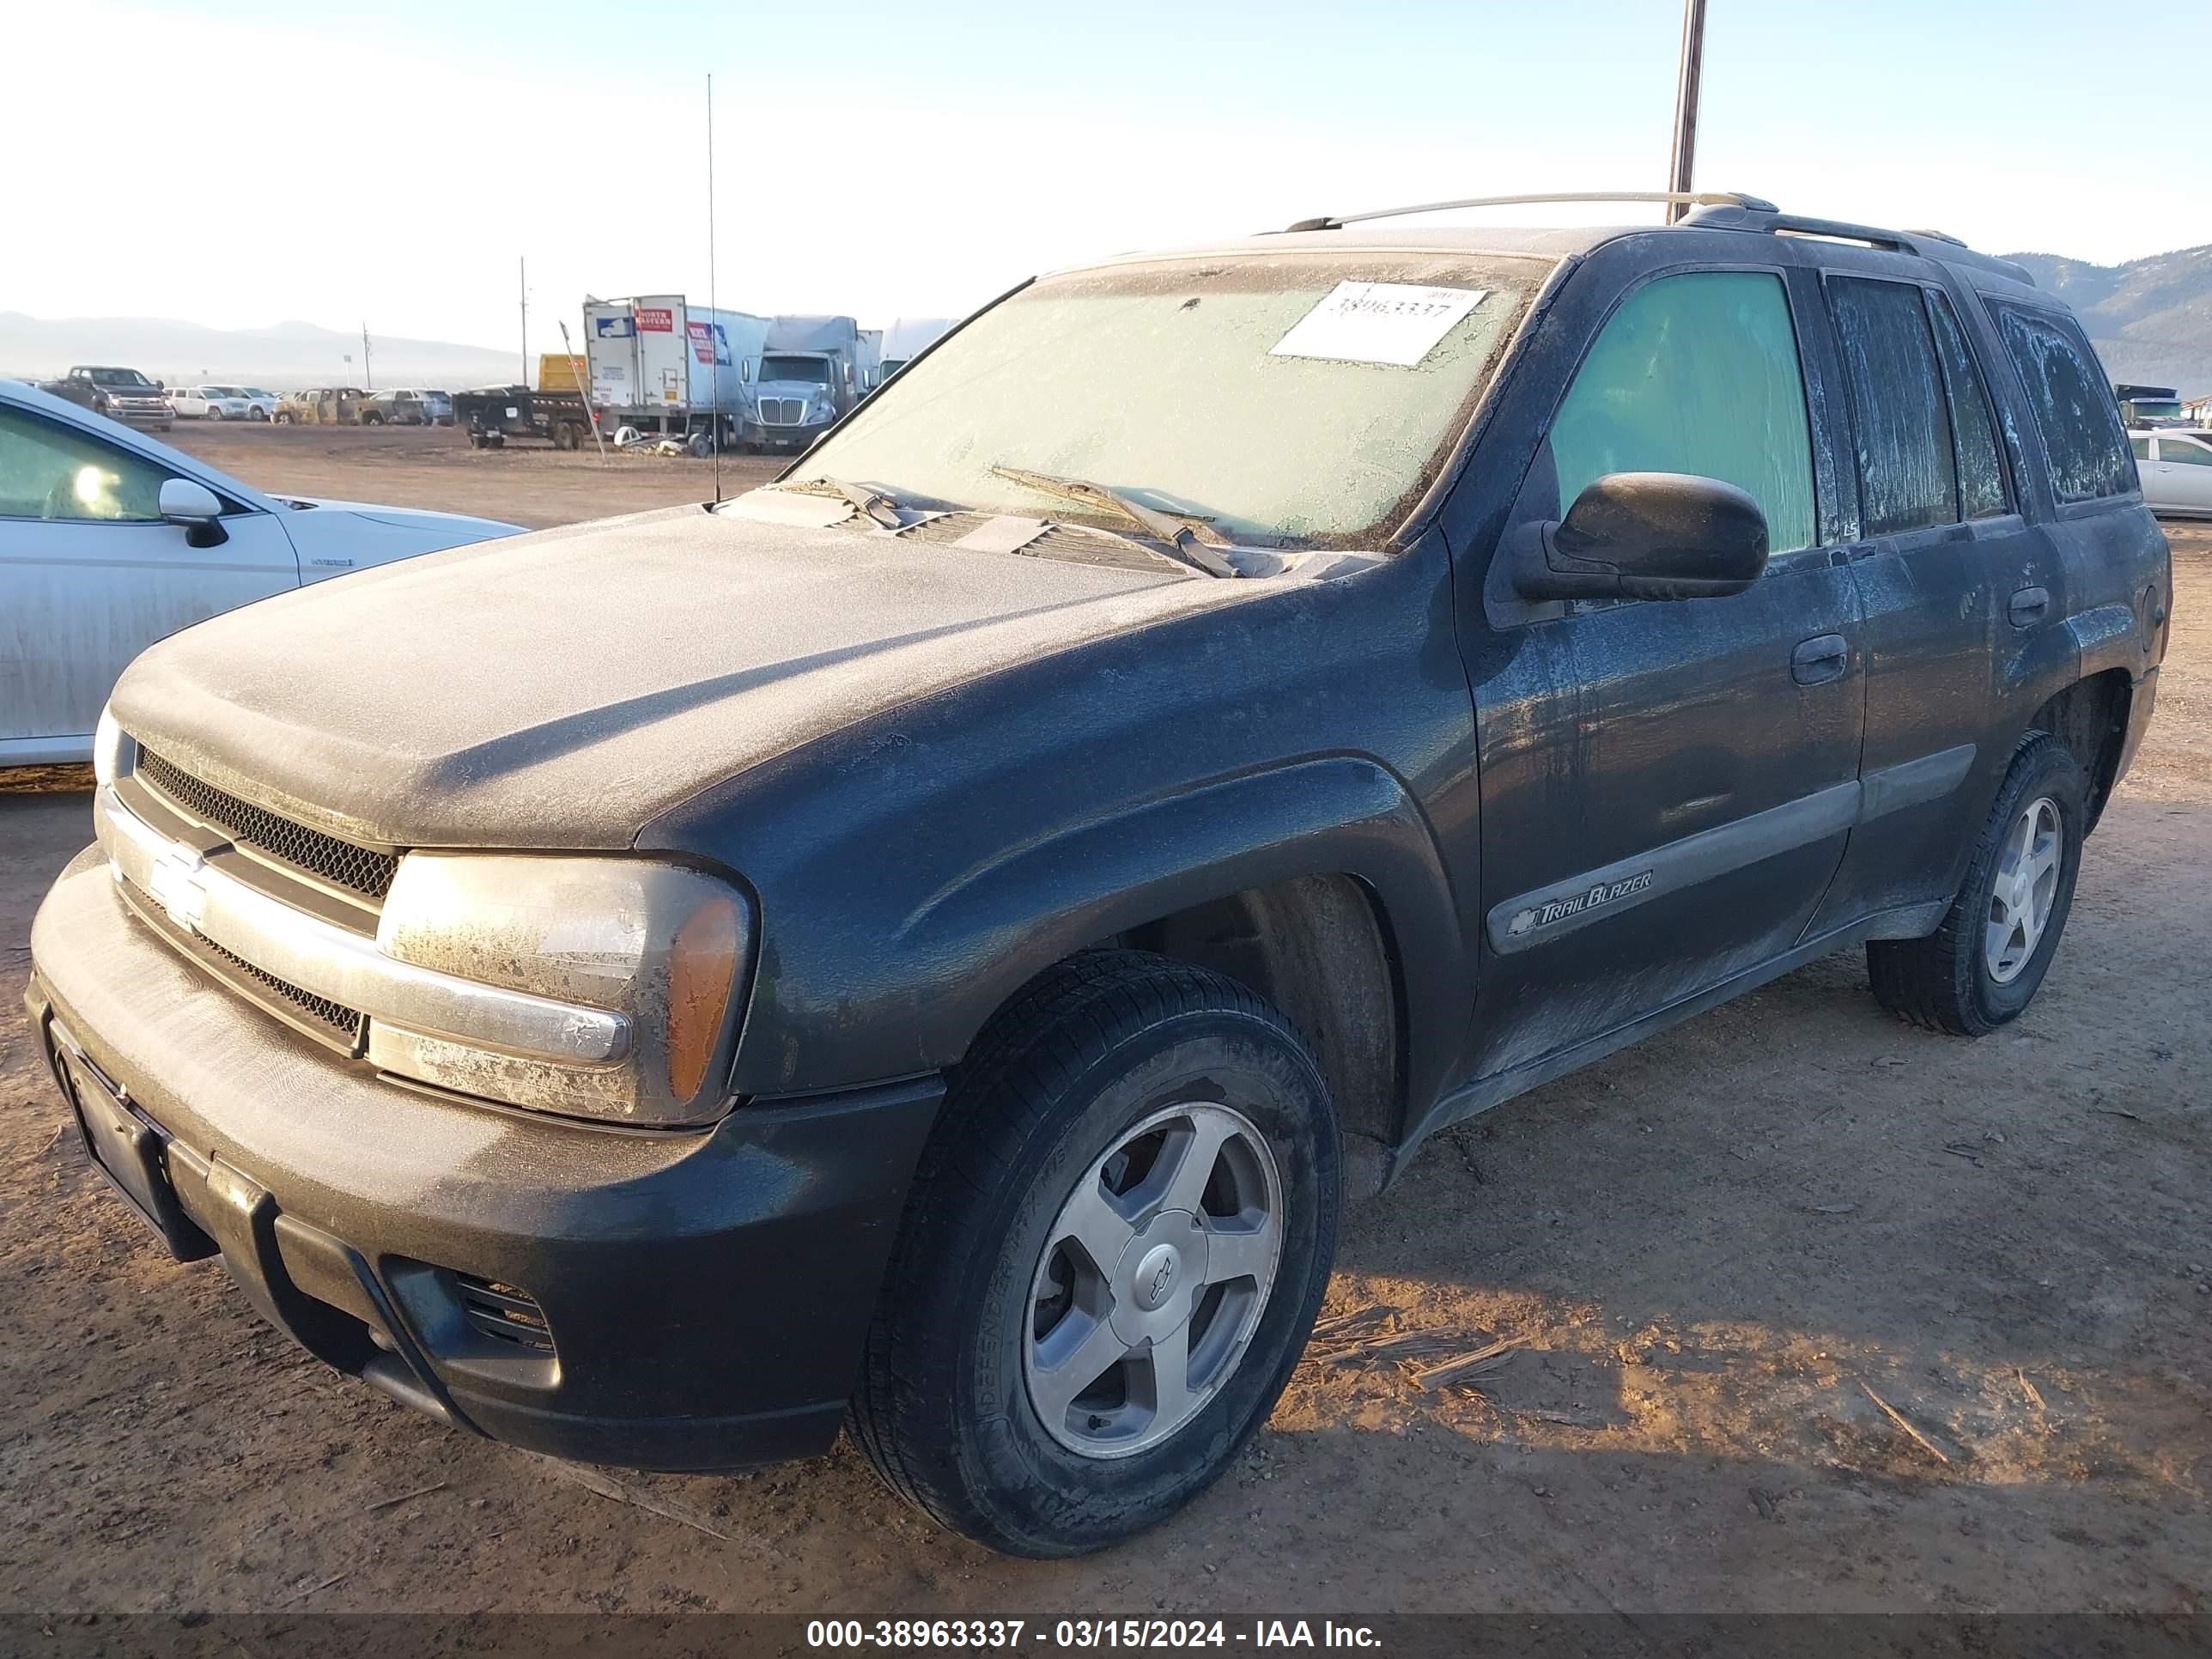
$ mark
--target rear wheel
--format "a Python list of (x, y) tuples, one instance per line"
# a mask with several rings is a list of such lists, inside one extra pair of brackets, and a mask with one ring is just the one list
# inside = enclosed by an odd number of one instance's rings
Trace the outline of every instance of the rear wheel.
[(1338, 1132), (1325, 1085), (1306, 1047), (1273, 1006), (1226, 977), (1137, 951), (1097, 951), (1071, 959), (1042, 977), (994, 1021), (954, 1075), (937, 1130), (918, 1172), (852, 1410), (853, 1436), (892, 1488), (942, 1523), (995, 1549), (1034, 1558), (1078, 1554), (1115, 1543), (1169, 1516), (1221, 1474), (1263, 1420), (1294, 1367), (1325, 1287), (1334, 1245), (1340, 1188)]
[(359, 418), (359, 423), (364, 426), (374, 426), (380, 427), (385, 423), (385, 417), (380, 411), (369, 410), (362, 413)]
[(1910, 1023), (1954, 1035), (1981, 1036), (2016, 1018), (2033, 1000), (2055, 953), (2070, 908), (2081, 849), (2087, 790), (2083, 774), (2070, 751), (2053, 736), (2038, 731), (2022, 740), (1982, 830), (1962, 887), (1937, 932), (1923, 939), (1871, 941), (1867, 947), (1870, 985), (1878, 1001)]
[(270, 418), (268, 413), (258, 404), (249, 407), (248, 416), (249, 421), (266, 421)]

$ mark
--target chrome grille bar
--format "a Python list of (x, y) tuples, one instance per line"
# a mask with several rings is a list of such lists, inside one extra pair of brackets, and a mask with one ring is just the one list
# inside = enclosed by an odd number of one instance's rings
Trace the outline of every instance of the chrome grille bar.
[(628, 1052), (631, 1031), (626, 1016), (495, 987), (395, 960), (384, 955), (372, 939), (292, 908), (204, 862), (197, 851), (169, 840), (133, 814), (109, 787), (96, 794), (94, 826), (113, 870), (167, 913), (175, 926), (216, 945), (250, 968), (369, 1018), (479, 1048), (573, 1065), (616, 1060)]

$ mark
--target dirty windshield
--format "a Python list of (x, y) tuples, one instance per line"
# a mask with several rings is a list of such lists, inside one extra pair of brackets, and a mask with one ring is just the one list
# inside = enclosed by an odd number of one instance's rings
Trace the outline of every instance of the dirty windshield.
[(1366, 254), (1274, 254), (1136, 264), (1043, 279), (983, 313), (904, 372), (796, 468), (792, 478), (864, 480), (904, 501), (1122, 525), (1113, 515), (1028, 488), (997, 468), (1082, 479), (1202, 524), (1212, 537), (1261, 544), (1355, 547), (1379, 543), (1432, 480), (1548, 266), (1537, 259), (1377, 250)]

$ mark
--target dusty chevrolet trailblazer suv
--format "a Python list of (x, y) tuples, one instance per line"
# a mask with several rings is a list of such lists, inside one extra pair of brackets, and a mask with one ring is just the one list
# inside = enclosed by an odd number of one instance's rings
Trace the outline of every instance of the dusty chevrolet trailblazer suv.
[(769, 486), (739, 498), (478, 544), (316, 586), (196, 626), (145, 653), (117, 686), (99, 751), (96, 834), (37, 917), (31, 1006), (94, 1158), (180, 1258), (218, 1252), (254, 1302), (317, 1355), (448, 1424), (578, 1460), (694, 1471), (821, 1452), (845, 1425), (894, 1488), (943, 1522), (1003, 1551), (1047, 1556), (1107, 1545), (1172, 1512), (1231, 1462), (1286, 1381), (1324, 1290), (1345, 1191), (1386, 1182), (1428, 1134), (1833, 950), (1863, 944), (1875, 997), (1917, 1024), (1971, 1036), (2020, 1014), (2057, 947), (2084, 842), (2144, 731), (2166, 637), (2170, 567), (2096, 362), (2069, 313), (2015, 269), (1939, 237), (1796, 218), (1750, 198), (1711, 198), (1669, 228), (1425, 231), (1328, 219), (1197, 251), (1127, 257), (1030, 283), (940, 340)]

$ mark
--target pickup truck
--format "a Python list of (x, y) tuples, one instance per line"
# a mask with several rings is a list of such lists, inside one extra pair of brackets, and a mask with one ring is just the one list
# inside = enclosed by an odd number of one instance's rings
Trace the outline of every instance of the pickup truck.
[[(216, 1256), (311, 1352), (445, 1423), (586, 1462), (702, 1471), (826, 1451), (844, 1428), (898, 1495), (974, 1540), (1030, 1557), (1098, 1549), (1166, 1517), (1234, 1464), (1292, 1374), (1329, 1279), (1342, 1200), (1382, 1189), (1434, 1133), (1837, 951), (1863, 951), (1874, 1002), (1927, 1033), (1908, 1053), (1999, 1030), (2028, 1007), (2058, 951), (2087, 836), (2145, 732), (2167, 637), (2172, 570), (2095, 357), (2072, 314), (2019, 267), (1936, 236), (1795, 216), (1751, 198), (1706, 196), (1673, 226), (1412, 231), (1335, 219), (1045, 276), (1011, 292), (915, 360), (774, 483), (742, 495), (459, 549), (295, 592), (187, 630), (143, 654), (117, 685), (96, 748), (95, 845), (63, 872), (33, 924), (31, 1018), (93, 1157), (179, 1257)], [(1818, 1103), (1784, 1076), (1769, 1105), (1778, 1124)]]
[(71, 367), (62, 379), (41, 383), (40, 389), (127, 424), (158, 431), (170, 430), (175, 416), (162, 385), (134, 368), (110, 366), (81, 365)]

